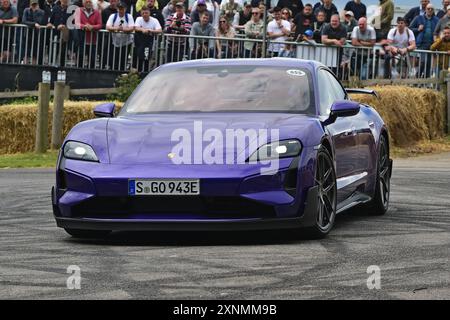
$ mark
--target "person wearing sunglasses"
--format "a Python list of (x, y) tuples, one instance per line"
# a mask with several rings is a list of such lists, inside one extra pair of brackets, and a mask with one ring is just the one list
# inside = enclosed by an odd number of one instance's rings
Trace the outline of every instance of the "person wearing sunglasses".
[[(245, 24), (245, 34), (246, 38), (253, 39), (262, 39), (263, 32), (264, 28), (264, 24), (261, 18), (261, 13), (259, 7), (254, 7), (256, 8), (252, 8), (251, 14), (252, 16), (250, 21)], [(255, 42), (246, 41), (244, 44), (244, 58), (254, 58), (261, 57), (261, 42)]]
[[(230, 58), (234, 57), (236, 53), (237, 47), (235, 42), (231, 40), (217, 40), (218, 58)], [(227, 38), (231, 39), (235, 38), (236, 34), (235, 30), (230, 24), (226, 16), (221, 16), (219, 20), (219, 25), (216, 33), (216, 37)]]

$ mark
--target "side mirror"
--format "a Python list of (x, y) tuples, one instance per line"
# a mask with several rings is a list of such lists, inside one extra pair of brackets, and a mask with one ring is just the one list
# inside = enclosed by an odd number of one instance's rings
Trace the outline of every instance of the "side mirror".
[(95, 107), (94, 109), (94, 113), (96, 117), (114, 117), (115, 103), (103, 103), (105, 104), (100, 104)]
[(347, 117), (357, 115), (360, 109), (360, 104), (357, 102), (349, 100), (338, 100), (333, 103), (330, 110), (330, 114), (328, 119), (327, 119), (325, 125), (330, 124), (334, 122), (338, 117)]
[(360, 109), (360, 104), (357, 102), (349, 100), (339, 100), (341, 101), (336, 101), (332, 104), (330, 112), (330, 117), (333, 116), (337, 118), (338, 117), (345, 117), (357, 115)]

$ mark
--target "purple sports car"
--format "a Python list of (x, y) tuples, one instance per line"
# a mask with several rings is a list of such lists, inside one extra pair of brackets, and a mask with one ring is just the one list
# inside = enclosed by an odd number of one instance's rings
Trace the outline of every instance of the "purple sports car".
[(197, 60), (162, 65), (145, 78), (116, 115), (114, 103), (98, 105), (94, 112), (98, 119), (78, 123), (65, 138), (57, 163), (56, 183), (52, 191), (53, 211), (57, 224), (74, 237), (100, 237), (117, 230), (237, 230), (294, 228), (313, 238), (323, 237), (332, 229), (336, 214), (357, 205), (374, 214), (383, 214), (388, 210), (392, 161), (389, 156), (389, 135), (383, 120), (372, 107), (350, 100), (347, 93), (377, 94), (371, 90), (345, 89), (328, 68), (318, 62), (293, 59), (261, 59)]

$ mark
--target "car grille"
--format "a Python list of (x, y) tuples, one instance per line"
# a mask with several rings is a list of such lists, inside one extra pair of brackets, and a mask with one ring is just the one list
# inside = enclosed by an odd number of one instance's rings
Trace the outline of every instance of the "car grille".
[(82, 202), (72, 208), (72, 217), (126, 219), (234, 219), (257, 218), (276, 218), (276, 213), (272, 206), (239, 197), (216, 197), (178, 196), (174, 197), (170, 196), (137, 196), (133, 197), (95, 197)]

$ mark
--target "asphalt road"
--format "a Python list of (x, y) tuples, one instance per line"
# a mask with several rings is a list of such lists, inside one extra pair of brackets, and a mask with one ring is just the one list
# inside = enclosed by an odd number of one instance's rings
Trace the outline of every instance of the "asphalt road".
[[(338, 216), (335, 228), (326, 239), (318, 241), (299, 240), (289, 234), (276, 232), (216, 233), (117, 233), (102, 241), (82, 241), (73, 239), (55, 225), (50, 208), (50, 188), (53, 182), (53, 170), (41, 169), (20, 170), (0, 169), (0, 299), (7, 299), (171, 299), (307, 299), (311, 298), (328, 299), (450, 299), (450, 153), (427, 157), (395, 161), (392, 183), (391, 208), (387, 215), (380, 217), (369, 216), (357, 210)], [(81, 273), (80, 289), (69, 290), (66, 286), (68, 265), (79, 266)], [(367, 289), (367, 268), (373, 264), (380, 268), (380, 289)]]

